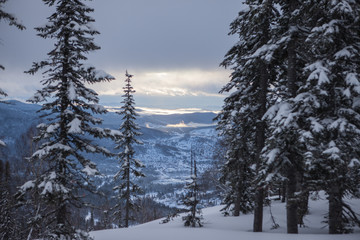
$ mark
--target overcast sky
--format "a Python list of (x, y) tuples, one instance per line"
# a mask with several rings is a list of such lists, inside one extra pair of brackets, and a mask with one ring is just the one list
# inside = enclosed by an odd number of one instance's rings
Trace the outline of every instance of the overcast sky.
[[(236, 17), (241, 5), (242, 0), (94, 0), (84, 2), (96, 10), (92, 15), (96, 21), (93, 26), (102, 33), (95, 37), (95, 41), (102, 49), (88, 55), (87, 63), (105, 71), (116, 77), (115, 81), (98, 85), (93, 87), (101, 96), (101, 102), (106, 105), (120, 104), (125, 70), (134, 75), (133, 84), (136, 91), (135, 100), (138, 106), (166, 108), (188, 107), (213, 108), (221, 108), (223, 97), (216, 94), (228, 80), (229, 71), (218, 67), (224, 56), (237, 39), (227, 35), (231, 21)], [(5, 66), (6, 70), (0, 72), (0, 85), (12, 98), (28, 99), (37, 89), (41, 88), (40, 81), (43, 75), (30, 76), (22, 72), (31, 68), (32, 62), (46, 59), (46, 53), (52, 49), (54, 41), (49, 39), (43, 39), (37, 36), (34, 27), (43, 25), (54, 9), (44, 5), (41, 0), (9, 0), (5, 6), (5, 10), (16, 15), (28, 29), (20, 31), (13, 27), (9, 27), (6, 23), (0, 21), (0, 63)]]

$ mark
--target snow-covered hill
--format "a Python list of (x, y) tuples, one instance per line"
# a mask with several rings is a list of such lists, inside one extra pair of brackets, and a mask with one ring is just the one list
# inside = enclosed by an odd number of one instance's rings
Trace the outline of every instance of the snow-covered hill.
[[(316, 201), (310, 200), (310, 213), (305, 218), (306, 227), (299, 229), (299, 234), (286, 234), (286, 227), (285, 204), (276, 201), (272, 203), (271, 210), (276, 221), (280, 226), (278, 229), (272, 229), (272, 224), (270, 212), (270, 207), (264, 208), (264, 232), (260, 233), (252, 233), (252, 227), (253, 215), (251, 214), (238, 217), (225, 217), (219, 212), (221, 206), (212, 207), (203, 210), (204, 222), (204, 227), (200, 228), (192, 228), (184, 227), (180, 216), (166, 224), (159, 224), (161, 219), (126, 229), (120, 229), (97, 231), (91, 233), (95, 240), (116, 240), (120, 239), (131, 240), (172, 240), (197, 239), (216, 240), (223, 239), (230, 240), (235, 239), (248, 240), (252, 239), (261, 240), (356, 240), (360, 239), (360, 229), (356, 228), (353, 234), (339, 235), (331, 235), (327, 234), (328, 230), (325, 223), (322, 223), (327, 212), (327, 202), (322, 194), (322, 199)], [(349, 203), (356, 208), (358, 213), (360, 210), (360, 200), (348, 200)]]

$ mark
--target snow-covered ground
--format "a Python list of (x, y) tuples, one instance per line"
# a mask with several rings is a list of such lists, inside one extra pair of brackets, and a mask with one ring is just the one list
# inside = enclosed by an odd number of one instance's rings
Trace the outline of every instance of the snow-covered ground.
[[(272, 223), (270, 215), (270, 207), (264, 208), (264, 224), (262, 233), (253, 233), (252, 229), (253, 215), (251, 214), (238, 217), (225, 217), (219, 212), (221, 206), (209, 208), (203, 210), (204, 222), (204, 227), (200, 228), (192, 228), (184, 227), (180, 216), (166, 224), (160, 224), (160, 220), (158, 220), (126, 229), (120, 229), (97, 231), (91, 233), (95, 240), (116, 240), (120, 239), (129, 240), (168, 240), (201, 239), (205, 240), (234, 239), (249, 240), (253, 239), (260, 240), (351, 240), (360, 240), (360, 230), (358, 227), (354, 229), (354, 233), (342, 235), (331, 235), (327, 234), (328, 230), (325, 223), (322, 223), (327, 212), (327, 201), (323, 199), (324, 200), (310, 201), (310, 214), (305, 217), (306, 228), (299, 228), (299, 234), (286, 234), (286, 227), (285, 204), (276, 201), (272, 203), (271, 210), (277, 222), (280, 226), (278, 229), (272, 230)], [(358, 213), (360, 212), (360, 200), (349, 200), (350, 204), (355, 208)]]

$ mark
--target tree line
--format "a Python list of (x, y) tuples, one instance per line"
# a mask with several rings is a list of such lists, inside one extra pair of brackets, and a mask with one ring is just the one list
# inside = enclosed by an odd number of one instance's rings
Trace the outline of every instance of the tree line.
[(360, 114), (360, 61), (359, 57), (360, 49), (360, 1), (341, 0), (330, 1), (264, 0), (247, 0), (236, 18), (230, 25), (230, 35), (238, 36), (238, 41), (227, 53), (221, 65), (232, 70), (229, 82), (222, 88), (221, 92), (230, 92), (229, 96), (225, 98), (222, 110), (217, 117), (219, 134), (224, 140), (228, 148), (225, 156), (226, 162), (222, 169), (222, 182), (227, 184), (230, 189), (225, 197), (226, 209), (230, 208), (234, 215), (254, 211), (253, 232), (262, 232), (264, 198), (272, 189), (281, 189), (286, 200), (287, 233), (298, 233), (298, 224), (303, 223), (302, 219), (308, 210), (307, 204), (309, 193), (324, 190), (330, 205), (326, 219), (330, 234), (350, 232), (354, 225), (360, 226), (358, 214), (344, 201), (345, 197), (360, 198)]

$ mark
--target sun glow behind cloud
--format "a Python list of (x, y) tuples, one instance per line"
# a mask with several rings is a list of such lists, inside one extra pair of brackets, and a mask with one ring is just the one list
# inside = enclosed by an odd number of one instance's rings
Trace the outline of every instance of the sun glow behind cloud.
[(213, 126), (217, 125), (215, 123), (213, 124), (207, 124), (195, 123), (191, 122), (187, 124), (182, 121), (180, 123), (174, 124), (167, 124), (166, 127), (169, 128), (189, 128), (206, 127)]
[[(199, 108), (184, 108), (172, 109), (154, 108), (140, 107), (136, 107), (137, 112), (141, 115), (163, 115), (182, 114), (202, 113), (213, 113), (217, 114), (219, 112), (217, 111), (210, 110), (206, 110)], [(117, 112), (120, 110), (120, 106), (115, 107), (113, 106), (105, 106), (106, 109), (110, 112)]]
[[(137, 94), (149, 96), (219, 96), (218, 92), (221, 88), (228, 80), (229, 72), (226, 70), (220, 69), (218, 70), (180, 70), (168, 71), (130, 72), (130, 73), (134, 75), (132, 84)], [(117, 95), (122, 94), (124, 83), (124, 73), (120, 72), (113, 72), (109, 71), (109, 73), (115, 76), (117, 79), (110, 84), (101, 84), (95, 88), (100, 95)]]
[(137, 107), (137, 110), (139, 110), (139, 113), (145, 115), (162, 115), (181, 114), (202, 113), (218, 113), (218, 111), (214, 111), (206, 110), (198, 108), (187, 108), (169, 109), (151, 108), (141, 107)]

